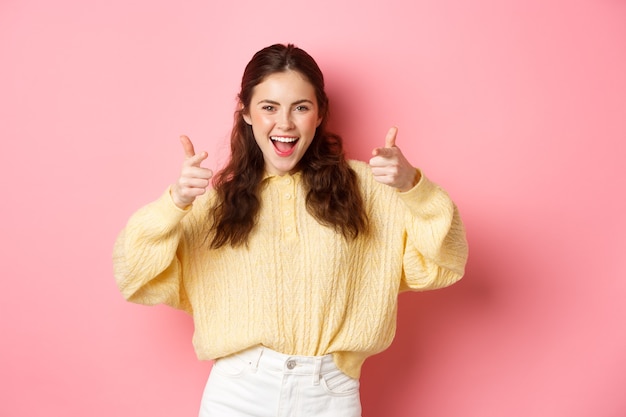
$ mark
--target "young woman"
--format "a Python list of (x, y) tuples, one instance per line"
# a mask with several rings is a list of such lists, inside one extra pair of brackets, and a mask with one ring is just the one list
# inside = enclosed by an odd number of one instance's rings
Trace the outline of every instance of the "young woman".
[(325, 130), (329, 106), (322, 73), (311, 56), (293, 45), (272, 45), (256, 53), (244, 71), (231, 139), (231, 159), (216, 175), (202, 164), (208, 153), (196, 154), (189, 138), (181, 137), (185, 158), (179, 178), (160, 198), (137, 211), (117, 239), (114, 252), (115, 275), (122, 294), (130, 301), (149, 305), (164, 303), (189, 312), (195, 321), (194, 346), (199, 359), (215, 360), (200, 406), (200, 416), (316, 416), (360, 417), (359, 376), (364, 359), (389, 347), (394, 335), (398, 292), (406, 290), (427, 290), (447, 286), (462, 278), (468, 250), (459, 211), (446, 193), (410, 164), (395, 144), (397, 129), (390, 128), (383, 146), (375, 149), (369, 163), (345, 160), (341, 138)]

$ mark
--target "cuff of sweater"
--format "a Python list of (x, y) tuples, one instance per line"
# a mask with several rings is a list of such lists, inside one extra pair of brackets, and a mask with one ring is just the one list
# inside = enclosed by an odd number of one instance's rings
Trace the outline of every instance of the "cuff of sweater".
[(397, 193), (401, 200), (405, 202), (411, 211), (416, 215), (428, 218), (435, 216), (440, 215), (442, 210), (448, 211), (453, 209), (453, 205), (449, 197), (445, 191), (435, 183), (431, 181), (420, 171), (420, 178), (417, 184), (411, 189), (407, 191)]
[(166, 194), (168, 198), (168, 200), (172, 207), (176, 209), (177, 211), (182, 213), (186, 213), (190, 211), (192, 206), (193, 206), (193, 203), (188, 205), (184, 208), (181, 208), (177, 205), (175, 203), (172, 196), (172, 186), (170, 185), (164, 194)]
[(170, 194), (171, 187), (168, 187), (166, 191), (162, 194), (160, 198), (153, 202), (151, 210), (154, 216), (162, 220), (161, 224), (174, 226), (179, 224), (182, 218), (186, 216), (190, 211), (193, 205), (190, 205), (184, 209), (179, 208), (174, 202)]

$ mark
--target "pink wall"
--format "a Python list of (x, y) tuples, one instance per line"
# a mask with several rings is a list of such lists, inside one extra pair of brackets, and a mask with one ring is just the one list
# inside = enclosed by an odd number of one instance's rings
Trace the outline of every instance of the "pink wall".
[(344, 135), (351, 156), (364, 159), (383, 139), (389, 125), (399, 125), (398, 144), (413, 162), (452, 193), (466, 221), (471, 252), (466, 278), (455, 287), (430, 293), (401, 295), (398, 335), (391, 349), (366, 363), (363, 379), (364, 416), (493, 417), (508, 416), (616, 417), (626, 415), (626, 306), (624, 216), (626, 117), (626, 2), (618, 0), (324, 1), (291, 3), (275, 1), (204, 2), (100, 0), (3, 0), (0, 6), (0, 109), (2, 214), (0, 224), (3, 287), (0, 314), (1, 416), (195, 416), (210, 363), (197, 362), (190, 342), (192, 327), (187, 315), (162, 307), (150, 308), (124, 303), (114, 284), (110, 257), (114, 238), (132, 211), (157, 196), (177, 175), (182, 155), (177, 138), (183, 132), (209, 153), (214, 168), (224, 161), (235, 96), (242, 68), (255, 51), (273, 42), (295, 42), (316, 57), (326, 74), (334, 112), (333, 126)]

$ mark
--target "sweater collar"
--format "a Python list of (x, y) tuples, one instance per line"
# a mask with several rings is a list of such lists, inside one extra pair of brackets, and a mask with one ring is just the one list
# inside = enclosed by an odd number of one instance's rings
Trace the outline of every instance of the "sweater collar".
[(296, 171), (295, 173), (291, 174), (278, 175), (276, 174), (271, 174), (266, 171), (265, 171), (263, 176), (262, 181), (270, 181), (276, 179), (281, 179), (292, 178), (295, 180), (293, 181), (298, 181), (301, 177), (301, 171)]

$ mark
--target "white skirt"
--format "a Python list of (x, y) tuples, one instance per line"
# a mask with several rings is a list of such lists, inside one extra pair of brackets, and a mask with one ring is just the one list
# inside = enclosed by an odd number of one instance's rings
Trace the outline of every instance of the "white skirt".
[(214, 364), (203, 394), (199, 417), (361, 417), (361, 407), (359, 391), (359, 381), (346, 375), (337, 368), (331, 355), (315, 357), (286, 355), (260, 346), (217, 360)]

